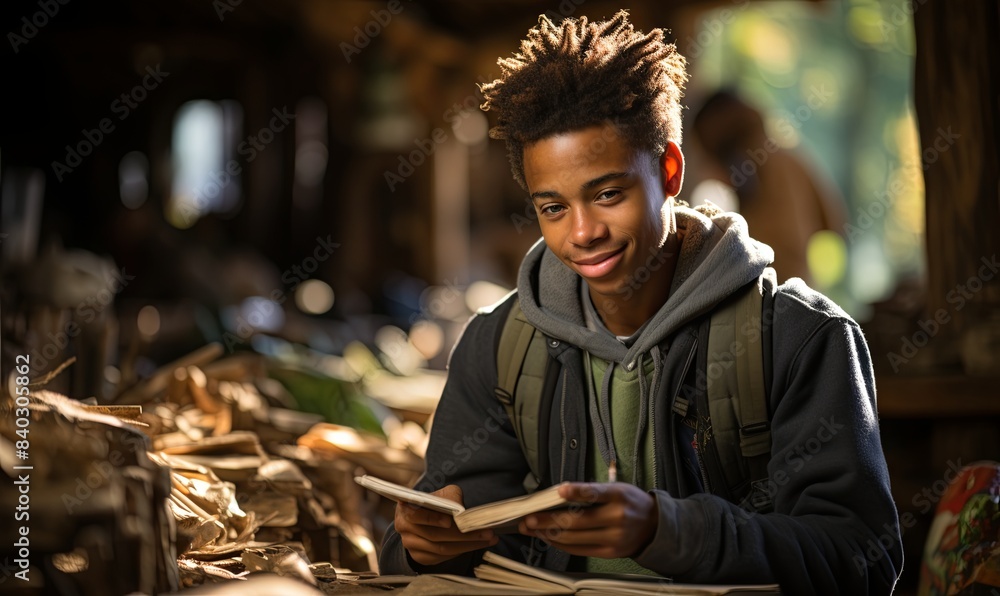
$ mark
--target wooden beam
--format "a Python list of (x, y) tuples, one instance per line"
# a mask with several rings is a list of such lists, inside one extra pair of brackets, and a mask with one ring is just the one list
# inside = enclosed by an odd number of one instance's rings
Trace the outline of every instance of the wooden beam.
[(947, 2), (940, 0), (913, 3), (916, 50), (914, 69), (914, 98), (919, 128), (926, 199), (927, 276), (926, 316), (947, 315), (951, 321), (935, 339), (935, 348), (941, 348), (939, 362), (946, 365), (947, 355), (959, 350), (964, 371), (983, 376), (994, 375), (1000, 366), (1000, 353), (990, 347), (1000, 340), (1000, 326), (995, 317), (1000, 310), (1000, 281), (994, 264), (1000, 252), (1000, 189), (1000, 63), (994, 58), (1000, 54), (1000, 6), (994, 2)]
[(1000, 377), (973, 377), (957, 374), (932, 376), (885, 376), (876, 378), (878, 414), (882, 418), (903, 419), (971, 417), (1000, 416)]

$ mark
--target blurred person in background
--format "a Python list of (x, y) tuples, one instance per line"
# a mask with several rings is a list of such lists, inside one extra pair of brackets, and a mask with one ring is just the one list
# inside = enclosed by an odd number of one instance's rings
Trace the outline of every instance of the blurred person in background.
[(709, 158), (709, 162), (700, 164), (706, 171), (706, 176), (732, 186), (738, 201), (738, 211), (744, 218), (755, 239), (771, 246), (775, 253), (774, 266), (780, 282), (792, 277), (799, 277), (808, 283), (812, 282), (807, 255), (810, 238), (819, 231), (830, 230), (840, 233), (845, 223), (844, 203), (835, 186), (824, 180), (796, 153), (783, 147), (767, 133), (761, 113), (730, 90), (719, 90), (708, 97), (702, 104), (693, 121), (695, 136)]

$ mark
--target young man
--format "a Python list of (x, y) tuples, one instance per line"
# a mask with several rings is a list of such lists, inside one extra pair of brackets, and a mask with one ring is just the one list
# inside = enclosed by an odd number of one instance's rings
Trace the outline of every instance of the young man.
[[(636, 32), (622, 11), (606, 22), (568, 19), (557, 25), (543, 16), (513, 57), (500, 61), (503, 77), (484, 86), (485, 108), (498, 113), (498, 125), (491, 134), (506, 141), (515, 178), (528, 191), (538, 214), (543, 238), (524, 258), (515, 295), (471, 320), (451, 356), (448, 381), (437, 411), (420, 489), (472, 506), (524, 493), (534, 471), (540, 487), (568, 481), (561, 494), (594, 505), (567, 513), (534, 513), (521, 522), (518, 534), (459, 533), (449, 516), (401, 504), (380, 553), (383, 573), (439, 572), (470, 574), (485, 549), (552, 569), (623, 571), (657, 574), (691, 583), (780, 583), (785, 593), (890, 593), (903, 562), (897, 520), (880, 443), (870, 356), (858, 325), (838, 307), (796, 279), (774, 289), (771, 248), (752, 240), (740, 216), (673, 205), (683, 177), (679, 111), (686, 63), (660, 31)], [(714, 378), (707, 346), (714, 313), (748, 288), (763, 293), (764, 374), (771, 439), (762, 455), (768, 477), (736, 492), (722, 482), (727, 471), (720, 460), (722, 424), (704, 397)], [(529, 324), (543, 333), (547, 352), (537, 423), (538, 470), (534, 470), (498, 397), (498, 345), (515, 300)]]

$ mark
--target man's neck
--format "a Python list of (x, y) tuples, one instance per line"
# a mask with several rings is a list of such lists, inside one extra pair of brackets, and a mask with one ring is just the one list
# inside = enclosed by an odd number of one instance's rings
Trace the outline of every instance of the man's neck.
[(655, 259), (649, 268), (648, 277), (645, 282), (640, 282), (638, 271), (634, 274), (630, 284), (625, 291), (610, 296), (598, 294), (591, 287), (590, 298), (606, 328), (616, 336), (631, 336), (663, 306), (669, 296), (680, 248), (680, 240), (677, 234), (671, 234), (659, 252), (659, 258)]

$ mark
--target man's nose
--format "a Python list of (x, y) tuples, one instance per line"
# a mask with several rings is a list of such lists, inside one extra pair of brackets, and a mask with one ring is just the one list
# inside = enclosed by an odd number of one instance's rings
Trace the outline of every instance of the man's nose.
[(608, 234), (608, 228), (592, 211), (592, 209), (586, 208), (575, 209), (572, 218), (571, 242), (579, 246), (589, 246), (596, 242), (605, 238)]

